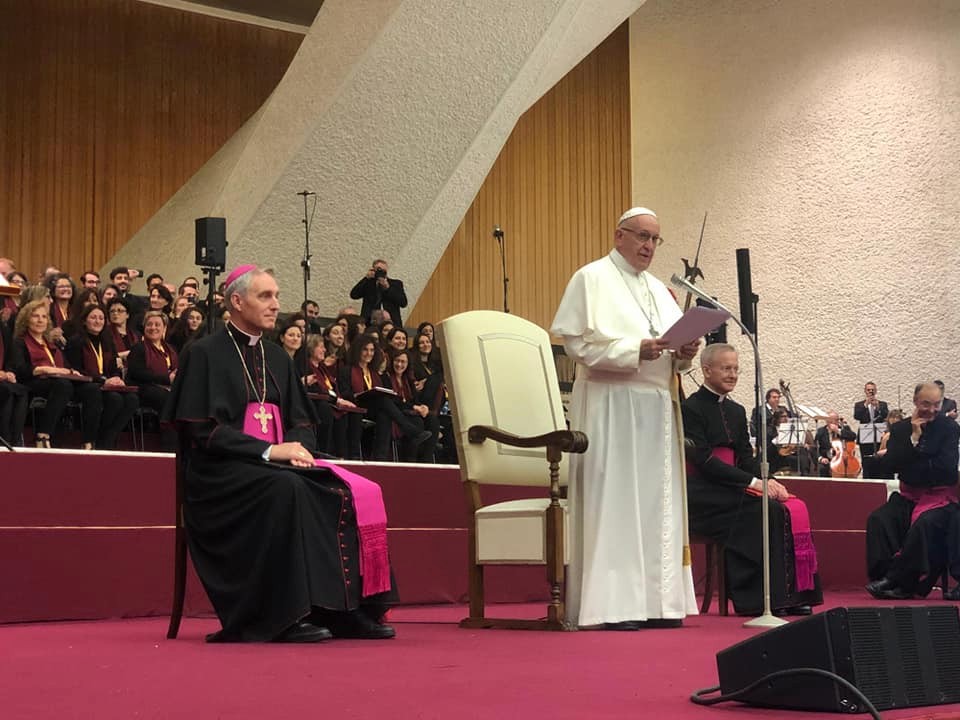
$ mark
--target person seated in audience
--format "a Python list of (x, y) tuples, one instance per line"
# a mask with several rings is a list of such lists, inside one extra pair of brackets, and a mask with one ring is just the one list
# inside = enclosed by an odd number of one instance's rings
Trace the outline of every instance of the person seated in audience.
[(157, 311), (148, 311), (144, 317), (144, 333), (143, 340), (131, 349), (127, 358), (127, 378), (130, 383), (138, 386), (141, 406), (161, 413), (178, 370), (178, 355), (175, 349), (164, 339), (166, 328), (164, 315)]
[(366, 333), (367, 326), (365, 320), (357, 314), (338, 317), (337, 321), (339, 324), (342, 319), (345, 324), (345, 346), (348, 350), (356, 338)]
[(100, 292), (100, 304), (106, 308), (112, 300), (120, 298), (121, 294), (119, 289), (116, 285), (110, 284), (103, 288)]
[(204, 319), (202, 312), (196, 307), (190, 305), (178, 319), (173, 322), (168, 333), (167, 340), (177, 351), (179, 356), (188, 344), (199, 337)]
[(146, 298), (142, 298), (131, 293), (130, 288), (131, 280), (135, 277), (130, 269), (124, 266), (119, 266), (112, 269), (109, 275), (111, 284), (116, 286), (119, 293), (119, 297), (126, 300), (129, 313), (136, 323), (147, 308), (147, 303)]
[(434, 339), (434, 325), (428, 321), (424, 321), (419, 324), (417, 328), (416, 336), (427, 335), (430, 339), (432, 343)]
[(190, 300), (187, 298), (179, 295), (174, 301), (173, 307), (170, 314), (171, 320), (175, 320), (179, 319), (187, 308), (192, 306)]
[(285, 327), (292, 325), (297, 326), (301, 331), (301, 335), (304, 336), (307, 334), (307, 322), (305, 316), (300, 313), (295, 313), (290, 316), (285, 324)]
[[(7, 324), (12, 333), (13, 324), (19, 305), (19, 298), (11, 296), (4, 296), (0, 301), (0, 323)], [(10, 285), (18, 288), (21, 290), (28, 285), (27, 277), (18, 271), (14, 271), (5, 276)]]
[(415, 388), (432, 412), (437, 413), (444, 402), (445, 390), (441, 360), (438, 350), (434, 347), (432, 338), (427, 334), (419, 334), (414, 341), (414, 350), (410, 364), (413, 374)]
[(345, 359), (346, 352), (345, 343), (345, 333), (343, 325), (337, 323), (333, 323), (324, 329), (323, 336), (328, 343), (326, 350), (327, 357), (332, 357), (336, 360), (341, 360)]
[(408, 340), (406, 332), (403, 328), (395, 327), (386, 335), (386, 344), (395, 351), (406, 350), (408, 347)]
[(149, 309), (163, 314), (169, 321), (169, 316), (173, 306), (173, 297), (169, 290), (160, 283), (150, 289), (148, 299)]
[(313, 404), (317, 421), (316, 430), (317, 448), (321, 453), (335, 454), (333, 434), (335, 421), (333, 404), (337, 398), (335, 392), (331, 394), (322, 370), (325, 354), (325, 341), (320, 334), (308, 334), (303, 350), (305, 365), (303, 374), (297, 369), (299, 378), (307, 390), (309, 398)]
[(28, 406), (28, 388), (18, 381), (16, 374), (15, 354), (13, 344), (13, 335), (6, 323), (0, 322), (0, 437), (13, 445), (17, 445), (21, 442)]
[[(21, 307), (16, 319), (13, 363), (18, 381), (27, 386), (32, 394), (46, 399), (46, 405), (39, 413), (34, 432), (37, 447), (51, 448), (51, 438), (68, 402), (75, 397), (75, 385), (69, 378), (81, 375), (68, 365), (59, 347), (50, 340), (49, 303), (44, 299), (30, 301)], [(97, 388), (90, 383), (78, 383), (76, 387), (84, 388), (81, 400), (88, 399), (89, 387)]]
[(106, 322), (104, 311), (99, 305), (91, 305), (82, 310), (77, 320), (82, 330), (69, 338), (65, 352), (69, 365), (84, 374), (91, 377), (100, 391), (87, 393), (83, 400), (84, 416), (84, 447), (111, 450), (116, 449), (119, 434), (128, 424), (139, 406), (137, 394), (129, 391), (122, 377), (109, 331), (105, 331)]
[(387, 322), (393, 323), (393, 320), (389, 311), (377, 308), (371, 312), (369, 320), (368, 327), (378, 327)]
[[(340, 369), (345, 361), (337, 354), (343, 351), (343, 339), (342, 328), (335, 324), (329, 327), (330, 336), (324, 339), (321, 362), (310, 365), (318, 382), (311, 387), (320, 393), (334, 394), (335, 401), (333, 407), (332, 448), (329, 452), (344, 459), (350, 455), (350, 438), (360, 438), (363, 416), (353, 402), (343, 397), (339, 390)], [(339, 337), (341, 343), (337, 346), (333, 341), (333, 337)], [(316, 361), (320, 354), (318, 348), (313, 356)]]
[[(303, 341), (303, 330), (299, 325), (289, 321), (286, 325), (281, 327), (277, 341), (291, 359), (294, 360), (302, 347)], [(304, 366), (297, 369), (300, 378), (304, 375)]]
[(65, 322), (62, 327), (64, 335), (68, 339), (76, 334), (80, 331), (81, 325), (79, 321), (79, 316), (87, 306), (93, 305), (100, 306), (99, 293), (94, 289), (81, 287), (75, 292), (74, 297), (69, 314), (70, 319)]
[(301, 304), (300, 311), (307, 321), (307, 328), (309, 333), (314, 333), (318, 334), (322, 332), (322, 326), (319, 321), (320, 315), (320, 307), (315, 301), (307, 299)]
[(64, 326), (70, 319), (73, 301), (76, 289), (72, 281), (68, 275), (62, 273), (53, 276), (46, 284), (52, 299), (50, 322), (52, 327), (50, 334), (51, 339), (62, 347), (66, 340)]
[[(939, 412), (954, 420), (956, 420), (958, 416), (958, 408), (956, 400), (945, 396), (945, 386), (942, 380), (935, 380), (934, 382), (939, 388), (943, 397)], [(889, 415), (888, 417), (888, 424), (889, 422)]]
[(96, 290), (94, 291), (99, 291), (101, 282), (101, 278), (98, 272), (91, 270), (87, 270), (81, 274), (79, 280), (81, 288)]
[(831, 460), (836, 456), (837, 450), (836, 442), (842, 443), (856, 440), (856, 435), (843, 420), (836, 411), (831, 410), (828, 414), (826, 423), (816, 431), (815, 438), (817, 453), (818, 472), (821, 477), (832, 477)]
[(389, 335), (396, 326), (394, 324), (391, 320), (386, 320), (376, 326), (378, 336), (382, 339), (382, 343), (384, 348), (388, 347), (387, 343), (387, 339)]
[[(368, 416), (375, 424), (375, 434), (373, 448), (373, 459), (384, 460), (389, 458), (393, 423), (397, 424), (402, 436), (410, 441), (414, 451), (424, 442), (430, 439), (431, 433), (423, 429), (422, 422), (418, 423), (411, 417), (405, 415), (390, 397), (369, 396), (370, 400), (366, 404)], [(346, 365), (340, 370), (339, 387), (343, 396), (356, 404), (358, 396), (377, 387), (386, 387), (376, 369), (384, 362), (376, 339), (362, 334), (349, 348)], [(360, 437), (349, 437), (349, 451), (351, 459), (360, 457)]]
[[(414, 389), (412, 373), (409, 367), (409, 352), (405, 347), (399, 348), (394, 347), (390, 352), (389, 368), (385, 376), (388, 386), (397, 393), (399, 406), (405, 414), (421, 421), (425, 430), (431, 432), (431, 437), (412, 450), (406, 442), (401, 455), (402, 459), (424, 462), (434, 462), (434, 455), (440, 430), (439, 421), (436, 414), (430, 412), (430, 408), (419, 401), (419, 394)], [(397, 438), (402, 436), (396, 424), (393, 428), (393, 436)]]
[(892, 492), (886, 503), (868, 516), (866, 529), (868, 592), (877, 599), (900, 600), (927, 595), (946, 567), (955, 579), (960, 580), (960, 532), (958, 496), (960, 425), (938, 412), (943, 393), (932, 381), (917, 384), (914, 393), (914, 410), (911, 416), (892, 425), (885, 455), (864, 457), (865, 477), (870, 469), (870, 477), (892, 477), (896, 472), (900, 483), (899, 492)]
[(880, 447), (877, 452), (877, 455), (882, 456), (887, 453), (887, 447), (890, 436), (890, 427), (894, 424), (903, 420), (905, 418), (902, 410), (898, 408), (888, 409), (887, 420), (887, 429), (882, 436), (881, 439)]
[(117, 296), (105, 305), (113, 347), (122, 364), (125, 364), (130, 351), (140, 342), (141, 338), (134, 328), (126, 301)]

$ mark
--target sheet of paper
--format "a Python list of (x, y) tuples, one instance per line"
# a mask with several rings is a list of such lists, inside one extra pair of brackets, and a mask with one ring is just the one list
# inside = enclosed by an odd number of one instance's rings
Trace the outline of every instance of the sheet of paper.
[(730, 317), (730, 313), (718, 309), (695, 306), (689, 309), (682, 317), (663, 334), (662, 339), (670, 341), (669, 349), (677, 350), (682, 346), (698, 339), (717, 328)]

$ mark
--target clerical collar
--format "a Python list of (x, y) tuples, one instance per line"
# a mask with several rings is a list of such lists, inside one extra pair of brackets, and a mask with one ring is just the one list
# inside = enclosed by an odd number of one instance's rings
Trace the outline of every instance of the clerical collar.
[(700, 386), (709, 393), (714, 397), (715, 397), (718, 403), (723, 402), (727, 397), (727, 395), (719, 393), (714, 390), (705, 383)]
[(615, 247), (610, 253), (609, 256), (614, 265), (622, 272), (631, 274), (638, 277), (644, 273), (638, 272)]
[(239, 329), (236, 325), (229, 321), (228, 321), (227, 325), (232, 335), (234, 336), (238, 343), (242, 343), (251, 346), (255, 346), (260, 342), (262, 335), (251, 335)]

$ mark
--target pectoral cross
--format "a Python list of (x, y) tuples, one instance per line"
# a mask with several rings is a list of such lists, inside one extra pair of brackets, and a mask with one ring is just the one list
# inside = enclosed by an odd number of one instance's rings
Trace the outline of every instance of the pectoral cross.
[(273, 420), (273, 415), (267, 412), (264, 406), (261, 404), (257, 413), (252, 416), (259, 421), (262, 434), (268, 434), (268, 420)]

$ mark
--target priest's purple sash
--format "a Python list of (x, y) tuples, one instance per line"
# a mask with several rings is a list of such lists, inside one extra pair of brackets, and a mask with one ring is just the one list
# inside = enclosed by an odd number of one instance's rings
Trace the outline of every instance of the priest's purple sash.
[[(360, 573), (363, 579), (362, 596), (366, 597), (391, 590), (387, 537), (387, 518), (380, 485), (325, 460), (315, 459), (314, 464), (329, 471), (350, 488), (353, 505), (357, 520), (360, 549)], [(245, 434), (275, 444), (283, 443), (282, 415), (279, 407), (274, 404), (253, 402), (248, 405), (245, 412), (243, 430)]]

